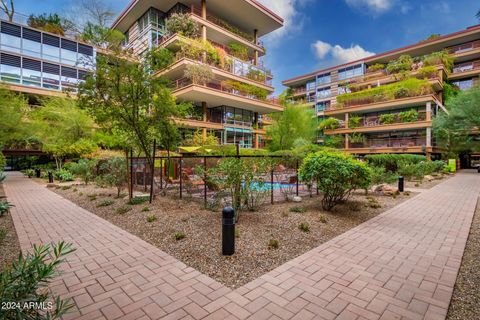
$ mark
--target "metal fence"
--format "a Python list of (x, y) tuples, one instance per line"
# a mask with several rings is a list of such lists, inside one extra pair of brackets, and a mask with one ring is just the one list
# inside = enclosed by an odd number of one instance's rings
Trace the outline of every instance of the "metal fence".
[[(242, 190), (249, 190), (252, 201), (257, 205), (293, 200), (294, 196), (312, 196), (319, 193), (315, 185), (308, 185), (299, 181), (298, 172), (301, 160), (280, 156), (244, 156), (240, 155), (214, 156), (205, 156), (186, 155), (170, 157), (156, 157), (150, 165), (145, 157), (129, 157), (129, 165), (130, 189), (142, 192), (149, 192), (151, 198), (160, 194), (168, 194), (176, 196), (180, 199), (185, 198), (202, 201), (205, 207), (225, 205), (232, 205), (231, 189), (224, 187), (230, 173), (220, 170), (223, 162), (235, 159), (244, 162), (250, 178), (249, 182), (242, 181)], [(261, 163), (269, 163), (262, 166)]]

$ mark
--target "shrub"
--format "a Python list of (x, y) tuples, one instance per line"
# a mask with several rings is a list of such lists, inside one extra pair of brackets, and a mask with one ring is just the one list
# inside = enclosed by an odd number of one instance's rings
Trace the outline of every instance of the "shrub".
[(141, 209), (141, 212), (149, 212), (150, 210), (150, 208), (149, 207), (145, 207)]
[(127, 171), (125, 159), (120, 157), (115, 157), (107, 160), (106, 162), (101, 164), (100, 169), (104, 174), (100, 177), (100, 181), (105, 184), (109, 186), (117, 188), (117, 198), (119, 198), (122, 190), (127, 181)]
[(320, 131), (329, 130), (334, 130), (340, 127), (340, 122), (338, 119), (331, 117), (321, 121), (318, 126), (318, 128)]
[(421, 155), (407, 154), (376, 154), (374, 155), (369, 155), (365, 156), (365, 159), (370, 166), (379, 167), (383, 167), (386, 171), (393, 172), (398, 172), (399, 162), (405, 162), (411, 164), (419, 163), (419, 162), (427, 160), (425, 156)]
[(14, 207), (15, 206), (6, 201), (2, 201), (1, 203), (0, 201), (0, 217), (2, 217), (5, 213), (9, 212), (10, 208)]
[(418, 70), (418, 77), (425, 79), (427, 79), (431, 78), (437, 74), (437, 68), (434, 66), (425, 66), (419, 69)]
[(423, 57), (422, 59), (424, 66), (435, 66), (440, 64), (444, 65), (448, 72), (451, 72), (454, 64), (454, 58), (453, 56), (449, 54), (447, 50), (443, 50), (441, 51), (437, 51)]
[(348, 124), (349, 128), (355, 128), (361, 125), (362, 117), (358, 116), (351, 116), (348, 121)]
[(248, 47), (236, 42), (230, 42), (228, 46), (230, 53), (234, 56), (242, 60), (247, 61), (249, 60), (248, 53)]
[(55, 170), (54, 175), (55, 179), (56, 179), (63, 182), (73, 181), (74, 179), (74, 175), (69, 171), (65, 169)]
[(138, 197), (134, 197), (127, 203), (130, 205), (137, 205), (142, 204), (149, 200), (149, 197), (143, 196), (140, 197), (136, 196)]
[(268, 243), (268, 248), (271, 249), (277, 249), (279, 246), (279, 241), (275, 239), (270, 239)]
[(4, 241), (6, 237), (8, 232), (7, 231), (5, 228), (0, 228), (0, 244)]
[(299, 176), (301, 180), (307, 183), (311, 183), (316, 182), (319, 189), (323, 192), (322, 207), (326, 210), (330, 210), (339, 203), (347, 199), (353, 190), (360, 189), (367, 189), (371, 182), (371, 170), (366, 164), (354, 159), (349, 155), (343, 153), (331, 151), (322, 151), (308, 155), (302, 164), (299, 171)]
[(364, 134), (356, 132), (349, 134), (349, 141), (352, 143), (363, 143), (365, 140), (366, 139)]
[(124, 206), (117, 208), (116, 213), (121, 215), (126, 213), (132, 210), (132, 207), (130, 206)]
[(227, 89), (237, 91), (244, 95), (253, 97), (254, 98), (260, 100), (266, 100), (266, 99), (268, 95), (268, 91), (265, 89), (252, 85), (231, 80), (227, 80), (222, 82), (222, 85)]
[(0, 183), (3, 183), (4, 180), (5, 182), (6, 176), (1, 170), (0, 172)]
[(0, 171), (3, 171), (5, 166), (6, 166), (6, 159), (2, 152), (0, 150)]
[(390, 114), (383, 114), (379, 116), (379, 120), (381, 123), (382, 124), (390, 124), (394, 123), (396, 115), (394, 114), (388, 113)]
[(147, 222), (151, 223), (158, 220), (157, 216), (153, 214), (152, 215), (148, 215), (146, 218)]
[(184, 232), (176, 232), (174, 235), (175, 240), (178, 240), (176, 241), (184, 239), (186, 236)]
[(342, 148), (344, 144), (344, 139), (343, 135), (329, 135), (324, 138), (324, 145), (325, 147), (334, 148)]
[(15, 308), (2, 310), (2, 319), (59, 319), (71, 309), (74, 305), (67, 300), (61, 300), (60, 297), (52, 295), (51, 291), (47, 290), (47, 286), (58, 274), (57, 269), (60, 264), (64, 262), (64, 257), (75, 250), (71, 244), (66, 244), (62, 241), (55, 245), (33, 246), (33, 251), (24, 256), (23, 254), (0, 274), (0, 304), (11, 302), (25, 304), (33, 303), (37, 305), (46, 304), (50, 301), (54, 302), (55, 308), (52, 310), (38, 308)]
[(32, 169), (27, 169), (23, 171), (25, 176), (29, 177), (27, 178), (33, 178), (31, 177), (35, 176), (35, 171)]
[(302, 207), (292, 207), (288, 210), (291, 212), (300, 213), (305, 213), (307, 211), (306, 208)]
[(319, 221), (324, 224), (326, 224), (328, 222), (326, 217), (324, 215), (320, 215), (319, 217)]
[(310, 227), (308, 223), (304, 222), (303, 222), (301, 223), (300, 223), (298, 227), (301, 231), (306, 232), (310, 232)]
[(384, 183), (392, 183), (396, 181), (397, 177), (396, 175), (390, 172), (389, 172), (383, 167), (372, 166), (371, 168), (372, 172), (372, 184), (376, 185)]
[(153, 69), (152, 71), (162, 70), (163, 69), (171, 65), (174, 61), (174, 55), (172, 51), (166, 48), (162, 47), (158, 47), (155, 49), (150, 51), (147, 56), (149, 63)]
[(412, 110), (401, 112), (398, 115), (399, 118), (401, 122), (414, 122), (418, 120), (418, 116), (419, 116), (418, 112), (416, 110), (412, 109)]
[(400, 57), (395, 60), (390, 61), (387, 66), (386, 69), (388, 73), (392, 74), (399, 73), (403, 71), (411, 71), (413, 63), (413, 59), (411, 56), (407, 55), (401, 55)]
[(106, 207), (112, 205), (114, 202), (115, 201), (111, 200), (106, 199), (108, 200), (103, 200), (96, 206), (101, 207)]
[(381, 70), (384, 70), (385, 68), (385, 64), (377, 63), (375, 64), (374, 64), (370, 66), (368, 66), (367, 71), (368, 72), (373, 72)]
[(199, 28), (197, 24), (192, 20), (188, 14), (178, 13), (173, 13), (166, 21), (166, 29), (168, 30), (169, 34), (173, 34), (177, 33), (186, 37), (191, 38), (195, 38), (199, 33)]
[(184, 72), (184, 77), (191, 80), (194, 84), (197, 84), (204, 85), (208, 83), (214, 78), (214, 74), (211, 67), (204, 65), (190, 64), (192, 65), (187, 65), (187, 66)]
[(89, 182), (93, 180), (95, 173), (96, 164), (96, 160), (81, 159), (77, 163), (73, 163), (70, 165), (70, 169), (72, 173), (78, 176), (83, 180), (87, 186)]

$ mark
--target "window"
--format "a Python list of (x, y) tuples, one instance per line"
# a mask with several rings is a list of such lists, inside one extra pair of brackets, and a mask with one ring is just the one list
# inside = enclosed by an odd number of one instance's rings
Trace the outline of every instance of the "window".
[(63, 89), (68, 89), (75, 90), (78, 82), (77, 77), (77, 70), (72, 68), (64, 67), (62, 65), (61, 70), (61, 84)]
[(338, 79), (341, 80), (345, 79), (359, 76), (364, 74), (364, 65), (362, 64), (358, 65), (352, 66), (346, 68), (340, 69), (338, 71)]
[(46, 59), (58, 62), (60, 61), (60, 38), (51, 35), (45, 34), (41, 35), (43, 36), (42, 42), (43, 58)]
[(316, 81), (317, 85), (319, 85), (329, 83), (331, 82), (331, 77), (330, 73), (326, 73), (328, 74), (322, 74), (317, 76), (317, 80)]
[(306, 89), (309, 90), (314, 90), (316, 86), (316, 82), (314, 81), (310, 81), (312, 82), (308, 82), (306, 85)]
[(156, 9), (152, 8), (150, 8), (138, 21), (139, 32), (141, 33), (141, 32), (150, 27), (156, 28), (159, 29), (163, 29), (164, 25), (164, 13)]
[(41, 69), (41, 62), (39, 61), (26, 58), (23, 58), (22, 63), (22, 74), (23, 72), (22, 79), (22, 84), (26, 85), (31, 86), (41, 87), (41, 76), (42, 78)]
[(453, 82), (453, 84), (459, 88), (461, 90), (466, 90), (472, 88), (474, 84), (473, 81), (473, 79), (464, 79), (462, 80), (461, 80)]
[(62, 39), (61, 42), (61, 62), (68, 65), (75, 66), (77, 63), (77, 43), (73, 41)]
[(78, 64), (85, 68), (92, 69), (95, 61), (94, 56), (94, 52), (93, 47), (79, 43), (78, 46)]
[(41, 58), (41, 51), (42, 47), (41, 40), (41, 32), (40, 32), (30, 29), (24, 27), (22, 31), (23, 35), (22, 42), (22, 53), (28, 56), (29, 56), (37, 58)]
[(44, 62), (42, 66), (43, 78), (43, 82), (42, 86), (45, 88), (50, 89), (54, 89), (58, 90), (60, 87), (59, 88), (60, 82), (60, 66), (54, 64), (46, 63)]
[(330, 87), (325, 87), (327, 88), (322, 88), (317, 90), (317, 97), (318, 99), (327, 98), (331, 96), (331, 91)]
[(234, 128), (226, 128), (224, 138), (225, 136), (225, 140), (224, 143), (227, 144), (237, 144), (237, 143), (243, 148), (252, 148), (253, 146), (253, 136), (252, 131), (248, 129)]
[(347, 93), (351, 93), (350, 87), (349, 89), (348, 86), (338, 86), (338, 95), (344, 94)]
[(1, 61), (0, 71), (1, 75), (1, 80), (4, 81), (14, 83), (20, 83), (21, 75), (21, 57), (8, 54), (1, 53), (0, 57)]
[(316, 104), (315, 110), (318, 114), (318, 112), (322, 112), (329, 109), (330, 105), (330, 102), (328, 101), (323, 101), (325, 102), (320, 102)]
[(1, 49), (10, 51), (11, 52), (20, 53), (21, 43), (21, 27), (13, 24), (7, 23), (2, 21), (0, 26), (1, 36), (0, 42), (1, 44)]

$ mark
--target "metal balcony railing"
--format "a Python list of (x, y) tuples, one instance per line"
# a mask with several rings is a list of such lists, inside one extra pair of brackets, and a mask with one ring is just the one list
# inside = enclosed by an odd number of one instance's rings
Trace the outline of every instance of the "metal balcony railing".
[(426, 146), (426, 137), (410, 137), (408, 138), (382, 138), (368, 139), (361, 143), (350, 143), (350, 149), (361, 148), (397, 148), (418, 147), (422, 147)]
[(451, 54), (457, 54), (466, 52), (474, 50), (480, 48), (480, 40), (475, 40), (477, 41), (474, 41), (466, 43), (460, 45), (454, 46), (447, 48), (447, 51)]

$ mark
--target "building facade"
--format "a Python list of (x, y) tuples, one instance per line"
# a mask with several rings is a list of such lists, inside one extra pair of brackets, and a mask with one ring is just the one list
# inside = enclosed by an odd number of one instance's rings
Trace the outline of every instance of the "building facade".
[[(259, 38), (283, 26), (283, 20), (266, 8), (253, 0), (230, 1), (216, 0), (184, 0), (180, 2), (166, 0), (162, 1), (133, 1), (116, 20), (113, 27), (125, 34), (126, 40), (125, 47), (141, 58), (145, 53), (156, 47), (166, 49), (173, 53), (173, 62), (165, 68), (157, 71), (157, 75), (168, 78), (173, 84), (172, 92), (179, 102), (191, 102), (195, 106), (186, 119), (176, 119), (186, 136), (199, 129), (205, 138), (208, 132), (214, 135), (224, 144), (239, 144), (244, 148), (258, 148), (263, 146), (265, 131), (264, 127), (268, 122), (268, 114), (282, 110), (275, 100), (267, 98), (274, 90), (271, 84), (272, 74), (262, 65), (261, 58), (266, 52)], [(198, 26), (198, 34), (186, 35), (176, 30), (167, 30), (166, 20), (174, 15), (187, 19)], [(192, 71), (208, 73), (208, 80), (203, 77), (200, 81), (193, 76), (188, 76)]]
[(283, 84), (291, 89), (291, 99), (293, 103), (305, 105), (315, 109), (323, 135), (319, 136), (319, 143), (339, 148), (353, 154), (362, 155), (376, 153), (409, 153), (424, 154), (428, 156), (437, 155), (442, 151), (432, 133), (432, 120), (438, 113), (447, 111), (444, 106), (444, 97), (449, 85), (464, 90), (470, 88), (477, 82), (480, 72), (480, 25), (444, 36), (440, 36), (411, 45), (342, 65), (332, 67), (283, 81)]

